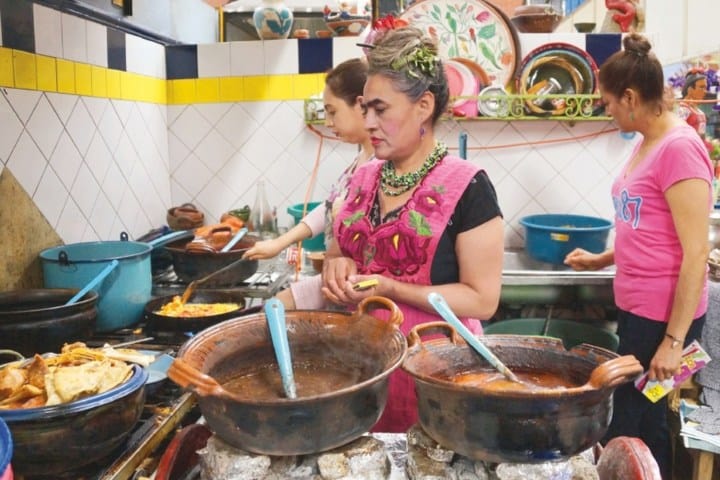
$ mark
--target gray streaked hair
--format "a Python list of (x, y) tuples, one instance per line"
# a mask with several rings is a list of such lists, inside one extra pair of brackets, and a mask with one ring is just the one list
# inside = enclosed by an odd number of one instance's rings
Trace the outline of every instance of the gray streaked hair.
[[(427, 90), (435, 96), (435, 108), (431, 119), (434, 124), (446, 110), (449, 99), (449, 91), (447, 78), (434, 41), (421, 30), (412, 26), (408, 26), (388, 31), (373, 47), (368, 53), (368, 76), (375, 75), (381, 75), (389, 79), (397, 90), (405, 94), (413, 102), (417, 102)], [(431, 54), (435, 68), (413, 68), (413, 59), (424, 58), (427, 53)]]

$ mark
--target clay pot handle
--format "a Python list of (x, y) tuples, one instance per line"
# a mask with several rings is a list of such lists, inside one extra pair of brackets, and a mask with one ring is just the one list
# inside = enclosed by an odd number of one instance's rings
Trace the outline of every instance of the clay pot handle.
[(371, 305), (378, 305), (378, 304), (388, 310), (390, 314), (388, 321), (393, 327), (398, 328), (404, 319), (403, 314), (394, 302), (386, 297), (378, 296), (373, 296), (363, 299), (358, 306), (358, 313), (361, 315), (366, 314)]
[(598, 365), (592, 372), (587, 385), (593, 388), (599, 389), (606, 388), (613, 388), (632, 380), (638, 376), (643, 372), (643, 368), (639, 361), (632, 355), (627, 355), (615, 358)]
[(438, 321), (434, 322), (427, 322), (413, 327), (407, 336), (408, 346), (411, 347), (417, 344), (421, 345), (423, 340), (420, 338), (424, 335), (430, 335), (443, 334), (449, 337), (452, 343), (456, 345), (465, 343), (463, 339), (451, 325), (443, 321)]
[(207, 397), (212, 395), (221, 396), (226, 392), (218, 382), (208, 375), (202, 373), (179, 358), (176, 358), (170, 366), (167, 372), (167, 376), (173, 381), (182, 387), (189, 389), (201, 396)]

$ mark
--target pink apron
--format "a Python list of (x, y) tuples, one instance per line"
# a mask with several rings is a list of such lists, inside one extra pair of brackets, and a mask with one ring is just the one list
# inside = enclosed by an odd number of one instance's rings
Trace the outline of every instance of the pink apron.
[[(354, 259), (360, 274), (379, 274), (413, 284), (430, 285), (431, 266), (440, 238), (445, 230), (459, 200), (470, 182), (480, 169), (471, 163), (457, 157), (445, 156), (428, 174), (421, 182), (405, 205), (397, 219), (373, 227), (368, 219), (377, 192), (382, 162), (372, 162), (361, 167), (354, 175), (348, 190), (348, 197), (338, 213), (334, 223), (335, 237), (344, 255)], [(381, 419), (373, 426), (373, 431), (384, 432), (405, 432), (417, 422), (417, 402), (412, 378), (400, 368), (390, 375), (388, 400)], [(404, 317), (401, 329), (405, 336), (415, 325), (440, 320), (439, 316), (400, 302), (396, 302)], [(477, 335), (483, 331), (478, 319), (462, 318), (463, 323)]]

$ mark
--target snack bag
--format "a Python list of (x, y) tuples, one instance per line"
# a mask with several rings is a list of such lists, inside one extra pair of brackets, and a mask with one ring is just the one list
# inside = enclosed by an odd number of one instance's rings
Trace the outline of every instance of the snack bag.
[(664, 381), (652, 381), (648, 380), (648, 373), (646, 372), (634, 382), (635, 386), (639, 390), (650, 400), (655, 403), (681, 384), (706, 365), (711, 359), (707, 353), (702, 349), (699, 343), (695, 340), (683, 350), (682, 356), (681, 371), (673, 377)]

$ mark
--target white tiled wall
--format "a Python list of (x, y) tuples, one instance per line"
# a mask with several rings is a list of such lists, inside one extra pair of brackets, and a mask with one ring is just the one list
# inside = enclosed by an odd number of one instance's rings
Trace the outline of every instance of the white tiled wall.
[[(285, 212), (288, 206), (304, 200), (321, 140), (303, 126), (301, 102), (257, 102), (239, 104), (178, 106), (169, 108), (169, 150), (171, 154), (171, 185), (174, 203), (193, 202), (216, 219), (225, 209), (253, 203), (257, 179), (264, 178), (270, 204), (278, 207), (279, 225), (291, 226), (292, 218)], [(468, 132), (468, 158), (487, 170), (496, 187), (507, 225), (506, 244), (513, 247), (522, 246), (522, 231), (517, 219), (527, 214), (547, 212), (588, 214), (611, 218), (612, 208), (609, 193), (612, 180), (633, 142), (622, 139), (617, 132), (603, 133), (613, 127), (605, 122), (578, 123), (574, 126), (557, 121), (518, 122), (445, 122), (441, 126), (437, 135), (452, 148), (457, 148), (459, 135), (463, 131)], [(322, 144), (317, 182), (310, 198), (315, 201), (324, 198), (333, 182), (355, 154), (355, 147), (326, 139)]]
[(165, 222), (165, 210), (171, 203), (168, 164), (166, 110), (164, 106), (3, 88), (0, 100), (0, 163), (9, 169), (65, 242), (118, 239), (121, 232), (128, 232), (132, 239)]

